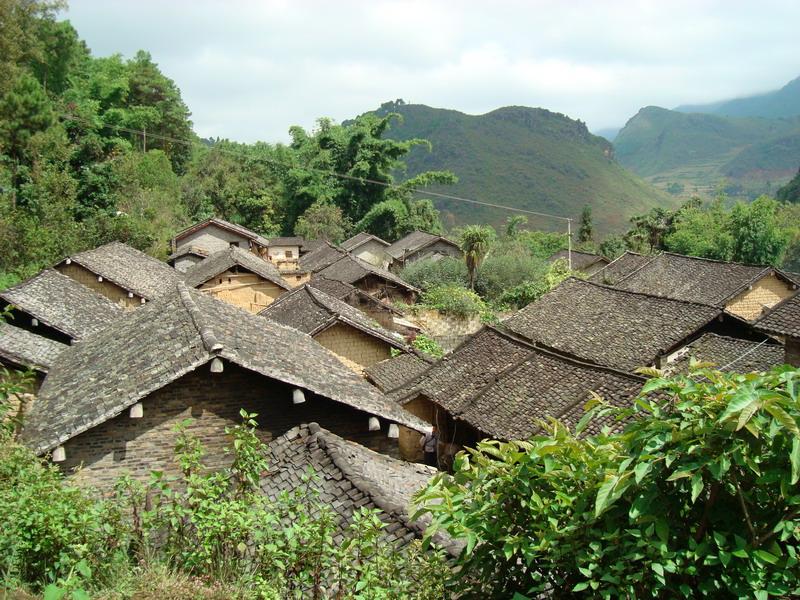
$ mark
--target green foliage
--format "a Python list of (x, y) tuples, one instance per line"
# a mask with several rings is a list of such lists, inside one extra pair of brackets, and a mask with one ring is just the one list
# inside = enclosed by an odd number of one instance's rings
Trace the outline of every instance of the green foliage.
[(624, 237), (618, 234), (609, 236), (600, 244), (598, 249), (600, 254), (611, 260), (614, 260), (624, 253), (627, 249), (627, 245)]
[(526, 231), (519, 234), (518, 238), (529, 250), (532, 255), (545, 260), (560, 250), (567, 249), (568, 243), (566, 232), (561, 233), (537, 231)]
[(780, 201), (785, 202), (800, 203), (800, 171), (798, 171), (794, 178), (776, 192), (776, 198)]
[(691, 206), (681, 211), (674, 224), (673, 230), (665, 236), (664, 245), (666, 249), (681, 254), (723, 260), (731, 260), (733, 253), (733, 234), (731, 230), (730, 214), (725, 209), (720, 198), (708, 206)]
[(456, 457), (453, 476), (440, 474), (418, 498), (424, 512), (432, 513), (433, 530), (441, 529), (468, 542), (459, 559), (455, 591), (469, 597), (506, 598), (519, 594), (530, 598), (546, 592), (557, 598), (585, 597), (610, 598), (744, 598), (791, 597), (798, 594), (800, 530), (800, 397), (800, 371), (783, 367), (764, 374), (725, 374), (705, 369), (669, 379), (656, 376), (647, 383), (632, 409), (611, 408), (594, 398), (588, 417), (629, 419), (622, 432), (580, 438), (555, 421), (546, 426), (549, 434), (510, 443), (486, 441)]
[(458, 285), (440, 285), (423, 292), (419, 302), (424, 306), (436, 309), (441, 313), (462, 318), (484, 314), (489, 310), (483, 300), (474, 292)]
[(509, 290), (518, 286), (541, 281), (547, 273), (549, 265), (545, 259), (531, 255), (523, 241), (501, 240), (492, 250), (479, 267), (475, 283), (475, 290), (488, 302), (496, 302)]
[(523, 215), (513, 215), (507, 218), (506, 223), (505, 235), (509, 238), (516, 238), (520, 232), (521, 228), (528, 223), (527, 217)]
[(356, 225), (357, 230), (366, 231), (388, 241), (394, 241), (415, 230), (420, 230), (435, 234), (443, 234), (443, 229), (437, 211), (429, 200), (412, 200), (390, 199), (381, 202), (373, 206)]
[(439, 260), (419, 260), (406, 265), (399, 273), (400, 277), (412, 285), (423, 290), (427, 290), (440, 285), (456, 285), (464, 287), (468, 286), (468, 273), (464, 261), (451, 257), (444, 257)]
[(582, 244), (592, 243), (593, 239), (594, 231), (592, 217), (592, 210), (590, 205), (585, 205), (581, 214), (580, 224), (578, 234), (578, 242)]
[(779, 229), (776, 222), (777, 202), (767, 197), (761, 197), (748, 205), (739, 202), (731, 211), (731, 234), (733, 238), (733, 247), (732, 256), (735, 261), (753, 264), (769, 264), (776, 265), (780, 264), (788, 242), (788, 237), (785, 232)]
[(314, 240), (326, 240), (336, 244), (343, 241), (348, 235), (351, 225), (345, 219), (340, 208), (330, 203), (318, 202), (309, 207), (297, 221), (294, 230), (295, 235)]
[(484, 225), (469, 225), (460, 230), (459, 235), (459, 245), (464, 254), (464, 257), (468, 273), (468, 284), (470, 288), (474, 290), (477, 271), (481, 263), (488, 253), (496, 237), (496, 233), (492, 227)]
[(432, 338), (423, 333), (420, 333), (413, 339), (412, 344), (414, 348), (433, 358), (438, 359), (444, 357), (444, 349)]
[(568, 277), (577, 275), (569, 270), (568, 262), (563, 259), (559, 259), (547, 266), (544, 275), (534, 280), (528, 280), (508, 288), (496, 299), (497, 304), (508, 307), (521, 308), (533, 302), (552, 289)]

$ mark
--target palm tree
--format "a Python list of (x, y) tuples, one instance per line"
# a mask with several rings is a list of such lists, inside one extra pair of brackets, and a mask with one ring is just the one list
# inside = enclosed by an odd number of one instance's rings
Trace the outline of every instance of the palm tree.
[(474, 286), (478, 267), (486, 256), (495, 238), (495, 231), (491, 226), (485, 225), (468, 225), (461, 231), (459, 244), (464, 254), (469, 276), (469, 283), (470, 289), (474, 290)]

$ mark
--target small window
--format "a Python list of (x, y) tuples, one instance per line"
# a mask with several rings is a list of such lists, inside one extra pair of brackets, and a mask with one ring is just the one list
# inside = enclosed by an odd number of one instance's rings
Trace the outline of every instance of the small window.
[(301, 280), (301, 276), (299, 275), (298, 275), (295, 277), (297, 281)]
[(285, 253), (285, 257), (288, 258), (292, 258), (293, 256), (293, 254), (291, 250), (286, 250)]
[(240, 245), (241, 244), (237, 241), (231, 241), (230, 243), (230, 247), (239, 247)]

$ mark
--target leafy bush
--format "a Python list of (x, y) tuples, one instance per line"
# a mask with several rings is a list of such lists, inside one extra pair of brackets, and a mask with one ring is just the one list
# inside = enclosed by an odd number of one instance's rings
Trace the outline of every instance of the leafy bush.
[(420, 302), (425, 306), (436, 309), (443, 314), (464, 318), (482, 314), (487, 311), (487, 306), (476, 293), (457, 285), (441, 285), (429, 289), (421, 295)]
[(412, 343), (413, 347), (427, 355), (437, 359), (442, 357), (445, 354), (443, 349), (436, 340), (422, 333), (415, 337)]
[(800, 593), (800, 492), (800, 371), (783, 367), (764, 374), (736, 375), (703, 370), (670, 379), (655, 377), (646, 384), (632, 409), (613, 409), (595, 400), (589, 415), (631, 419), (622, 433), (580, 438), (556, 422), (548, 426), (549, 434), (518, 442), (487, 441), (455, 458), (454, 476), (440, 474), (417, 499), (433, 517), (433, 527), (468, 540), (458, 562), (456, 592), (482, 598), (537, 597), (545, 592), (555, 598), (585, 597), (610, 598), (744, 598), (793, 597)]
[(466, 265), (463, 260), (448, 257), (437, 260), (421, 260), (413, 262), (401, 270), (399, 276), (412, 285), (423, 290), (427, 290), (436, 286), (445, 285), (458, 285), (466, 288), (468, 281), (468, 275)]
[(504, 291), (497, 300), (498, 305), (516, 308), (522, 308), (535, 301), (555, 287), (569, 276), (576, 276), (576, 273), (570, 271), (566, 260), (560, 259), (550, 264), (542, 277), (536, 280), (523, 282)]
[(531, 255), (525, 246), (519, 243), (511, 242), (504, 242), (493, 249), (483, 262), (478, 271), (476, 283), (476, 291), (488, 302), (496, 301), (507, 291), (512, 288), (526, 283), (539, 281), (546, 275), (549, 265), (544, 259)]

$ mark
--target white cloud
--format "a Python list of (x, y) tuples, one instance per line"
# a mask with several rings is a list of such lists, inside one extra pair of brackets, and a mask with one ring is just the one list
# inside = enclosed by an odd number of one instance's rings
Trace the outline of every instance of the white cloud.
[(788, 0), (767, 0), (757, 4), (736, 0), (612, 1), (504, 1), (388, 0), (324, 2), (276, 0), (224, 2), (211, 0), (168, 2), (149, 0), (72, 0), (68, 16), (97, 56), (120, 52), (127, 56), (145, 48), (181, 89), (200, 135), (230, 137), (241, 141), (286, 140), (289, 125), (311, 126), (320, 115), (343, 120), (397, 98), (479, 114), (510, 104), (540, 106), (584, 120), (593, 128), (622, 124), (642, 106), (703, 102), (776, 88), (800, 73), (799, 3)]

